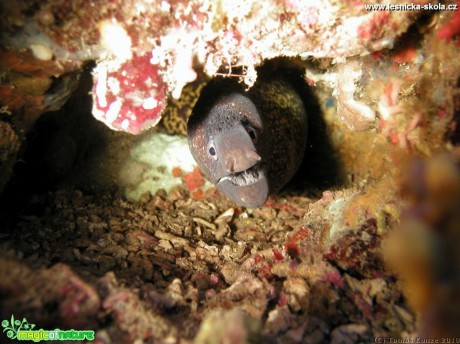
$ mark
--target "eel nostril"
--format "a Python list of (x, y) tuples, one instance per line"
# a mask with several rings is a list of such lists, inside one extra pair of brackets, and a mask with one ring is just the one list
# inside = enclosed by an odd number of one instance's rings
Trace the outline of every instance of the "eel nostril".
[(248, 159), (251, 163), (251, 164), (255, 164), (255, 163), (260, 161), (261, 159), (261, 158), (258, 153), (252, 150), (247, 150), (246, 153), (246, 155)]

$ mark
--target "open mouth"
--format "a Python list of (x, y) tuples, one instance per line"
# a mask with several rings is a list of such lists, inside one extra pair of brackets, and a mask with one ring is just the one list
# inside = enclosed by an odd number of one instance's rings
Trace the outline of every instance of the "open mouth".
[(218, 183), (221, 182), (228, 181), (234, 185), (237, 186), (247, 186), (253, 184), (258, 181), (260, 175), (259, 171), (260, 169), (260, 165), (255, 165), (249, 169), (223, 177), (219, 179)]

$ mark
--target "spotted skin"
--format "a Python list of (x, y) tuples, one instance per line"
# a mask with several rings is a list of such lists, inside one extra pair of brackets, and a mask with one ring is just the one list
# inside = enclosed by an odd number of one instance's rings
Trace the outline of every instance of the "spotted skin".
[(255, 85), (248, 92), (233, 80), (225, 79), (212, 82), (204, 89), (194, 108), (188, 123), (188, 139), (192, 154), (205, 175), (228, 197), (243, 206), (255, 208), (264, 204), (270, 194), (276, 193), (291, 179), (298, 169), (302, 161), (306, 145), (307, 133), (307, 116), (304, 104), (295, 87), (281, 74), (274, 74), (267, 77), (259, 77)]
[(194, 106), (197, 101), (202, 90), (205, 85), (207, 80), (200, 78), (193, 82), (186, 85), (183, 89), (179, 99), (174, 99), (172, 98), (168, 99), (168, 103), (162, 115), (162, 120), (160, 124), (166, 133), (173, 135), (178, 135), (187, 136), (187, 122), (192, 112)]

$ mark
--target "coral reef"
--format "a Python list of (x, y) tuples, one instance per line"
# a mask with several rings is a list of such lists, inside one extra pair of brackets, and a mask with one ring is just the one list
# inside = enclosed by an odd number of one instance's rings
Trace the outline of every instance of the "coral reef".
[[(76, 70), (83, 61), (94, 60), (98, 63), (94, 71), (94, 116), (112, 128), (134, 133), (155, 125), (159, 120), (168, 96), (179, 98), (183, 87), (197, 77), (193, 60), (198, 60), (198, 67), (211, 77), (219, 73), (232, 75), (232, 68), (243, 67), (241, 77), (250, 87), (256, 79), (255, 67), (264, 60), (279, 56), (325, 57), (337, 59), (374, 52), (392, 46), (397, 36), (405, 31), (416, 17), (415, 13), (400, 11), (370, 11), (360, 2), (350, 5), (349, 1), (329, 1), (321, 3), (310, 1), (271, 1), (262, 5), (255, 1), (239, 1), (235, 4), (228, 1), (176, 1), (154, 0), (106, 1), (94, 0), (89, 3), (79, 0), (66, 3), (55, 1), (37, 2), (8, 0), (3, 4), (2, 41), (6, 49), (2, 54), (13, 55), (13, 61), (20, 65), (22, 56), (32, 55), (37, 64), (47, 65), (56, 70), (53, 75), (62, 75), (65, 71), (64, 65)], [(449, 33), (442, 33), (443, 37), (449, 38)], [(7, 63), (8, 68), (18, 69)], [(36, 71), (30, 76), (37, 77)]]
[[(379, 10), (381, 1), (311, 0), (227, 1), (112, 0), (32, 1), (0, 1), (0, 305), (0, 319), (25, 319), (42, 329), (94, 329), (97, 343), (203, 343), (232, 341), (238, 343), (348, 343), (393, 340), (458, 338), (459, 317), (459, 176), (460, 108), (459, 11), (447, 10), (460, 2), (416, 2), (426, 10)], [(247, 209), (232, 202), (210, 185), (191, 159), (183, 137), (165, 136), (158, 124), (163, 115), (166, 132), (184, 134), (185, 123), (204, 85), (215, 76), (233, 78), (248, 90), (264, 76), (283, 68), (302, 70), (309, 127), (305, 158), (293, 182), (258, 209)]]

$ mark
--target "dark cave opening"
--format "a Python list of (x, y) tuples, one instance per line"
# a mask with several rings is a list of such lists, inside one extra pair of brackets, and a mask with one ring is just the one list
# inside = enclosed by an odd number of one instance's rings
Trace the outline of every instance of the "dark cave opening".
[[(72, 96), (60, 110), (43, 114), (25, 138), (11, 178), (0, 197), (0, 201), (4, 207), (20, 213), (31, 195), (45, 193), (64, 185), (96, 193), (109, 188), (116, 192), (117, 182), (113, 181), (110, 186), (97, 184), (101, 179), (84, 173), (88, 163), (94, 164), (100, 156), (107, 153), (107, 145), (111, 144), (112, 138), (118, 136), (132, 143), (138, 142), (139, 138), (125, 133), (111, 131), (91, 115), (91, 98), (89, 94), (92, 86), (90, 63), (82, 72), (78, 87)], [(264, 64), (259, 70), (262, 79), (268, 73), (282, 73), (287, 75), (301, 97), (308, 114), (308, 132), (307, 145), (302, 163), (292, 180), (281, 191), (299, 195), (305, 194), (314, 197), (320, 197), (323, 191), (343, 185), (344, 175), (339, 157), (331, 143), (327, 127), (323, 118), (317, 98), (312, 89), (304, 81), (301, 69), (288, 59), (275, 59)], [(216, 95), (208, 91), (207, 96), (211, 98)], [(153, 130), (163, 132), (161, 126)]]

